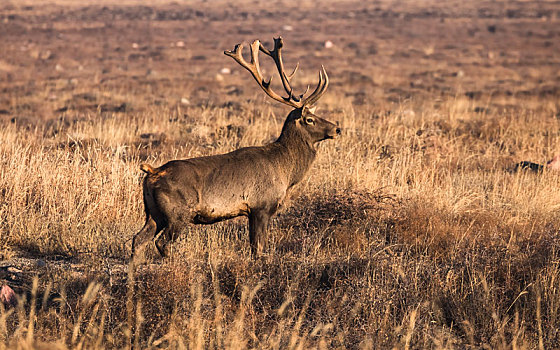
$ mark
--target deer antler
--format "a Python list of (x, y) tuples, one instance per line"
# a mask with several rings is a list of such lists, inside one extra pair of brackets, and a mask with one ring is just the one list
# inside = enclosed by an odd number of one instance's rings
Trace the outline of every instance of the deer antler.
[[(241, 44), (236, 45), (233, 51), (224, 51), (225, 54), (231, 57), (250, 72), (259, 85), (265, 92), (268, 95), (275, 100), (296, 108), (300, 108), (313, 105), (323, 95), (327, 88), (328, 84), (328, 77), (323, 66), (319, 74), (319, 82), (312, 94), (305, 98), (304, 95), (308, 92), (309, 88), (301, 95), (295, 97), (291, 84), (291, 80), (300, 65), (298, 63), (292, 73), (288, 75), (285, 72), (282, 59), (281, 52), (283, 45), (283, 39), (280, 37), (274, 39), (274, 49), (271, 51), (267, 49), (261, 44), (259, 40), (255, 40), (251, 45), (251, 59), (250, 63), (245, 60), (242, 55), (243, 45)], [(259, 50), (263, 52), (274, 60), (282, 82), (284, 89), (289, 95), (286, 97), (282, 97), (270, 88), (272, 77), (267, 81), (262, 77), (260, 69), (258, 57)]]

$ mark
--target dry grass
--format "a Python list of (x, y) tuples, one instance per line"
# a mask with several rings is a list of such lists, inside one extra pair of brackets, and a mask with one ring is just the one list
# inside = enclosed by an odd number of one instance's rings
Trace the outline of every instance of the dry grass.
[[(319, 157), (284, 211), (273, 221), (267, 254), (254, 261), (250, 259), (244, 218), (186, 230), (167, 260), (154, 257), (148, 265), (128, 266), (131, 238), (143, 223), (139, 164), (144, 161), (159, 165), (170, 159), (222, 153), (244, 146), (268, 143), (279, 133), (286, 110), (256, 96), (258, 88), (246, 86), (249, 76), (236, 71), (225, 81), (215, 73), (228, 61), (212, 57), (194, 60), (200, 65), (187, 69), (187, 78), (175, 77), (180, 62), (189, 62), (199, 49), (205, 55), (213, 51), (196, 40), (186, 53), (165, 47), (161, 56), (128, 58), (128, 70), (118, 70), (118, 58), (110, 57), (114, 43), (103, 33), (104, 49), (76, 45), (74, 54), (61, 50), (53, 60), (84, 59), (90, 49), (102, 58), (79, 71), (67, 68), (52, 79), (51, 58), (41, 59), (43, 32), (37, 33), (36, 58), (14, 59), (15, 46), (7, 45), (7, 58), (0, 61), (5, 95), (0, 98), (2, 125), (0, 129), (0, 257), (4, 260), (0, 276), (21, 295), (17, 308), (0, 310), (0, 348), (165, 348), (210, 349), (214, 348), (303, 349), (358, 348), (479, 348), (512, 349), (560, 347), (559, 233), (560, 176), (556, 173), (511, 172), (512, 165), (518, 160), (546, 161), (560, 148), (558, 92), (545, 90), (559, 79), (548, 45), (517, 61), (521, 70), (509, 73), (513, 81), (498, 81), (511, 51), (490, 62), (466, 31), (463, 49), (464, 55), (456, 58), (466, 78), (458, 84), (444, 44), (421, 43), (410, 28), (388, 37), (397, 16), (381, 21), (375, 53), (369, 41), (334, 55), (321, 50), (309, 60), (325, 60), (333, 68), (331, 90), (321, 101), (319, 113), (341, 124), (343, 137), (320, 144)], [(150, 46), (159, 45), (169, 33), (162, 30), (173, 21), (153, 22)], [(410, 16), (419, 33), (434, 30), (411, 4)], [(333, 13), (322, 15), (354, 28), (354, 20), (341, 15), (342, 4), (333, 4)], [(464, 23), (457, 9), (438, 7), (447, 16), (441, 23)], [(365, 66), (358, 72), (343, 64), (350, 54)], [(48, 11), (41, 8), (27, 10), (13, 6), (4, 9), (4, 14)], [(323, 36), (294, 47), (321, 46)], [(365, 51), (379, 59), (375, 65), (361, 60)], [(15, 32), (13, 38), (33, 37), (35, 32)], [(502, 17), (493, 17), (499, 28), (509, 25)], [(301, 73), (304, 81), (312, 81), (309, 67)], [(407, 37), (414, 44), (405, 51), (401, 44)], [(146, 28), (142, 18), (128, 25)], [(131, 28), (121, 35), (135, 42)], [(348, 42), (360, 33), (347, 29)], [(538, 58), (548, 57), (550, 65), (540, 66)], [(528, 29), (539, 20), (527, 15)], [(537, 31), (535, 44), (548, 40)], [(74, 22), (53, 20), (61, 28)], [(150, 76), (143, 63), (159, 73)], [(42, 18), (29, 20), (39, 28)], [(516, 41), (505, 36), (495, 42)], [(77, 33), (86, 38), (91, 28)], [(416, 67), (419, 58), (426, 69)]]

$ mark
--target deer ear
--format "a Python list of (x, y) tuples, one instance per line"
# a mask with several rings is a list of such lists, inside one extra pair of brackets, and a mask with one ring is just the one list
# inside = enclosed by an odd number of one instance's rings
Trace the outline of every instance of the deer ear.
[(308, 107), (307, 109), (310, 113), (314, 114), (316, 110), (317, 107), (315, 106), (311, 107)]

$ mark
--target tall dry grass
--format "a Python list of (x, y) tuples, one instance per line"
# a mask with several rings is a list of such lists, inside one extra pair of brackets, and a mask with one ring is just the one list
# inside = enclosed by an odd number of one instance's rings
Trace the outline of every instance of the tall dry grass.
[(319, 157), (292, 200), (272, 224), (268, 251), (261, 259), (250, 261), (244, 219), (238, 219), (207, 227), (190, 227), (173, 247), (172, 257), (129, 269), (130, 238), (143, 224), (138, 163), (145, 161), (158, 165), (170, 159), (221, 153), (243, 146), (266, 143), (278, 135), (285, 111), (260, 102), (226, 106), (152, 107), (137, 113), (89, 112), (78, 118), (70, 112), (56, 124), (25, 126), (10, 124), (0, 130), (0, 212), (3, 259), (33, 258), (21, 278), (19, 307), (1, 312), (2, 348), (108, 348), (134, 346), (142, 348), (439, 348), (553, 348), (559, 346), (558, 242), (560, 190), (558, 174), (547, 172), (538, 174), (509, 171), (516, 159), (546, 160), (559, 145), (554, 105), (542, 104), (534, 108), (508, 110), (491, 100), (487, 111), (478, 111), (479, 102), (459, 95), (445, 100), (407, 100), (396, 105), (356, 106), (336, 92), (325, 98), (321, 110), (328, 119), (338, 121), (344, 131), (342, 138), (320, 144)]
[[(0, 308), (0, 348), (92, 349), (121, 348), (396, 349), (546, 349), (560, 348), (559, 288), (559, 175), (554, 173), (511, 172), (512, 166), (521, 159), (543, 163), (559, 150), (558, 56), (558, 7), (552, 2), (483, 2), (321, 1), (277, 2), (159, 1), (148, 5), (137, 0), (90, 2), (25, 0), (0, 4), (0, 92), (0, 279), (20, 295), (16, 308)], [(316, 82), (316, 67), (323, 63), (331, 76), (330, 90), (320, 101), (318, 114), (341, 124), (343, 137), (320, 144), (317, 161), (284, 209), (273, 221), (266, 254), (250, 260), (245, 219), (186, 229), (166, 260), (151, 255), (148, 265), (129, 266), (131, 238), (143, 224), (139, 163), (159, 165), (171, 159), (216, 154), (273, 141), (288, 111), (265, 100), (243, 68), (234, 68), (220, 52), (241, 40), (267, 39), (281, 32), (287, 42), (286, 66), (301, 61), (296, 90)]]

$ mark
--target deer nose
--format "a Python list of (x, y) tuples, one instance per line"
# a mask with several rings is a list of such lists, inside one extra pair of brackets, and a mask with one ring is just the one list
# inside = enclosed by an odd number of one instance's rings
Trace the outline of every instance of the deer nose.
[(336, 130), (336, 134), (339, 135), (341, 134), (341, 128), (337, 127)]

